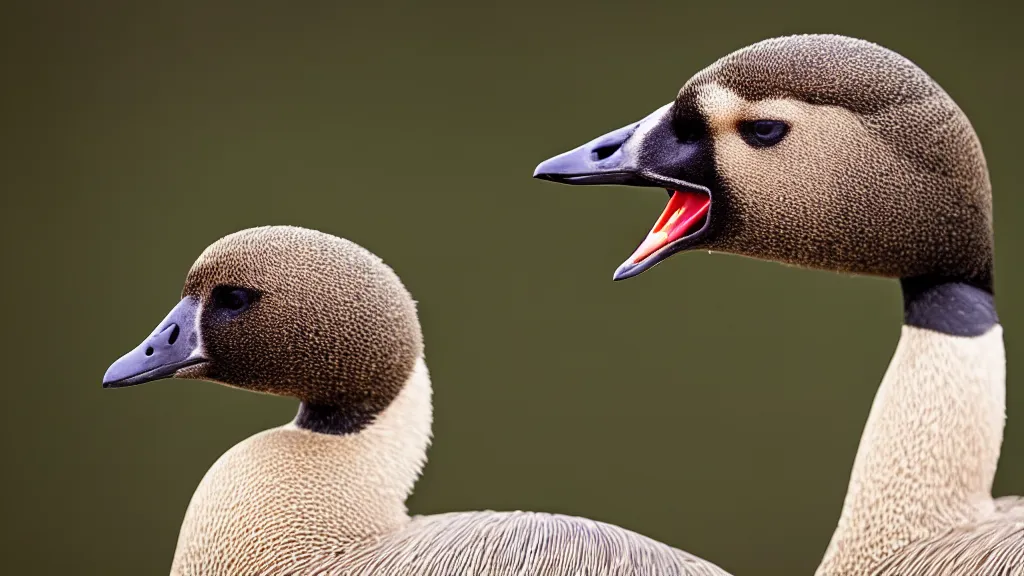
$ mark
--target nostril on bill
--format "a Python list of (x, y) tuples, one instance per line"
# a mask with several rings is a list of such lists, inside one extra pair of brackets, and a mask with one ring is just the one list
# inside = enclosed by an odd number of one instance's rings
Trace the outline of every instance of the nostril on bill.
[(178, 325), (174, 324), (170, 335), (168, 339), (168, 344), (173, 345), (176, 341), (180, 333), (180, 329)]
[(595, 161), (601, 161), (611, 156), (621, 148), (621, 143), (617, 143), (613, 144), (610, 144), (597, 147), (592, 151), (592, 159)]

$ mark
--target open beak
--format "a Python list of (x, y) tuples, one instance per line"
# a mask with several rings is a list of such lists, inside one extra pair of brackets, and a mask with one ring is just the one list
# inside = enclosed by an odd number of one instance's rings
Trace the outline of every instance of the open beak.
[(701, 166), (706, 160), (699, 143), (680, 142), (672, 126), (672, 104), (668, 104), (640, 121), (608, 133), (577, 148), (542, 162), (534, 171), (535, 178), (571, 185), (621, 185), (664, 188), (669, 194), (668, 204), (643, 241), (632, 254), (615, 272), (613, 279), (619, 280), (636, 276), (662, 261), (672, 254), (690, 247), (706, 232), (710, 218), (712, 198), (708, 187), (692, 183), (704, 172)]
[(197, 323), (199, 303), (196, 298), (189, 296), (182, 299), (156, 328), (149, 337), (133, 350), (124, 355), (110, 366), (103, 377), (102, 384), (104, 388), (115, 388), (131, 386), (172, 376), (183, 368), (207, 361), (202, 350), (200, 333)]

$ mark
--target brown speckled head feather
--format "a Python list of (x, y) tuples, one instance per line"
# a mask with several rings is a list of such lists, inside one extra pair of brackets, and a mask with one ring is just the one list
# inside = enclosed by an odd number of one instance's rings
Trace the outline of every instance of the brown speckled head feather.
[(796, 35), (764, 40), (729, 54), (694, 76), (680, 93), (684, 95), (687, 90), (713, 81), (735, 92), (747, 101), (758, 101), (783, 98), (799, 100), (814, 105), (842, 107), (859, 114), (874, 115), (896, 106), (905, 105), (943, 96), (941, 88), (923, 71), (908, 59), (879, 45), (863, 40), (836, 35)]
[[(903, 278), (918, 277), (963, 281), (991, 291), (993, 250), (990, 183), (982, 149), (969, 120), (950, 97), (919, 67), (896, 53), (867, 41), (828, 35), (806, 35), (767, 40), (730, 54), (694, 76), (679, 92), (673, 112), (678, 123), (700, 117), (710, 132), (718, 177), (711, 214), (712, 233), (694, 246), (803, 266)], [(782, 142), (771, 148), (755, 149), (741, 141), (736, 129), (741, 121), (778, 119), (790, 123), (790, 132)]]
[[(376, 256), (352, 242), (323, 233), (295, 227), (279, 226), (244, 230), (217, 241), (203, 253), (189, 272), (182, 296), (194, 296), (202, 302), (200, 323), (203, 345), (210, 362), (183, 371), (179, 376), (205, 379), (260, 392), (291, 396), (303, 400), (306, 407), (327, 407), (363, 424), (390, 404), (412, 372), (414, 364), (422, 352), (422, 336), (413, 300), (395, 273)], [(225, 319), (211, 303), (216, 287), (240, 287), (254, 290), (259, 296), (251, 309), (237, 318)]]

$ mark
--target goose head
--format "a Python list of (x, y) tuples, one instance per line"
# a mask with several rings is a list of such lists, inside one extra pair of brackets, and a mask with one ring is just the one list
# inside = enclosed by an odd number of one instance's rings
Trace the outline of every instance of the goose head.
[(614, 273), (617, 280), (642, 273), (675, 253), (699, 249), (725, 252), (798, 266), (905, 279), (963, 283), (992, 292), (992, 239), (990, 182), (981, 146), (966, 116), (934, 80), (909, 60), (874, 43), (835, 35), (804, 35), (765, 40), (724, 57), (688, 80), (673, 101), (642, 119), (538, 165), (534, 177), (574, 185), (615, 184), (667, 189), (669, 204), (639, 247)]
[(302, 415), (329, 431), (356, 431), (369, 422), (396, 398), (423, 352), (422, 336), (414, 302), (395, 273), (374, 254), (347, 240), (311, 230), (292, 227), (262, 227), (241, 231), (220, 239), (205, 250), (188, 272), (180, 301), (144, 342), (111, 365), (103, 378), (103, 387), (126, 387), (167, 377), (205, 380), (253, 391), (299, 398), (303, 403)]

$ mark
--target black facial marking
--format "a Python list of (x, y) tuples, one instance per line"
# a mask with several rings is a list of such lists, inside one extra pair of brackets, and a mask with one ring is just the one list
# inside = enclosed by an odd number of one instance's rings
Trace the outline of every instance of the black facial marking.
[(371, 423), (377, 415), (372, 412), (334, 406), (321, 405), (302, 402), (295, 420), (296, 427), (318, 433), (337, 435), (346, 435), (358, 433)]
[(706, 128), (702, 119), (693, 117), (681, 117), (677, 116), (673, 118), (673, 128), (680, 143), (691, 144), (699, 142), (706, 134)]
[(957, 336), (972, 337), (983, 335), (993, 326), (998, 323), (993, 293), (963, 282), (944, 282), (931, 279), (914, 278), (901, 280), (904, 300), (904, 323), (909, 326), (932, 330), (945, 334)]
[[(643, 174), (655, 175), (703, 186), (710, 186), (715, 182), (714, 158), (706, 120), (697, 109), (695, 100), (691, 97), (681, 101), (677, 101), (670, 112), (644, 135), (638, 155), (639, 165)], [(664, 186), (662, 182), (654, 182), (655, 185)]]

